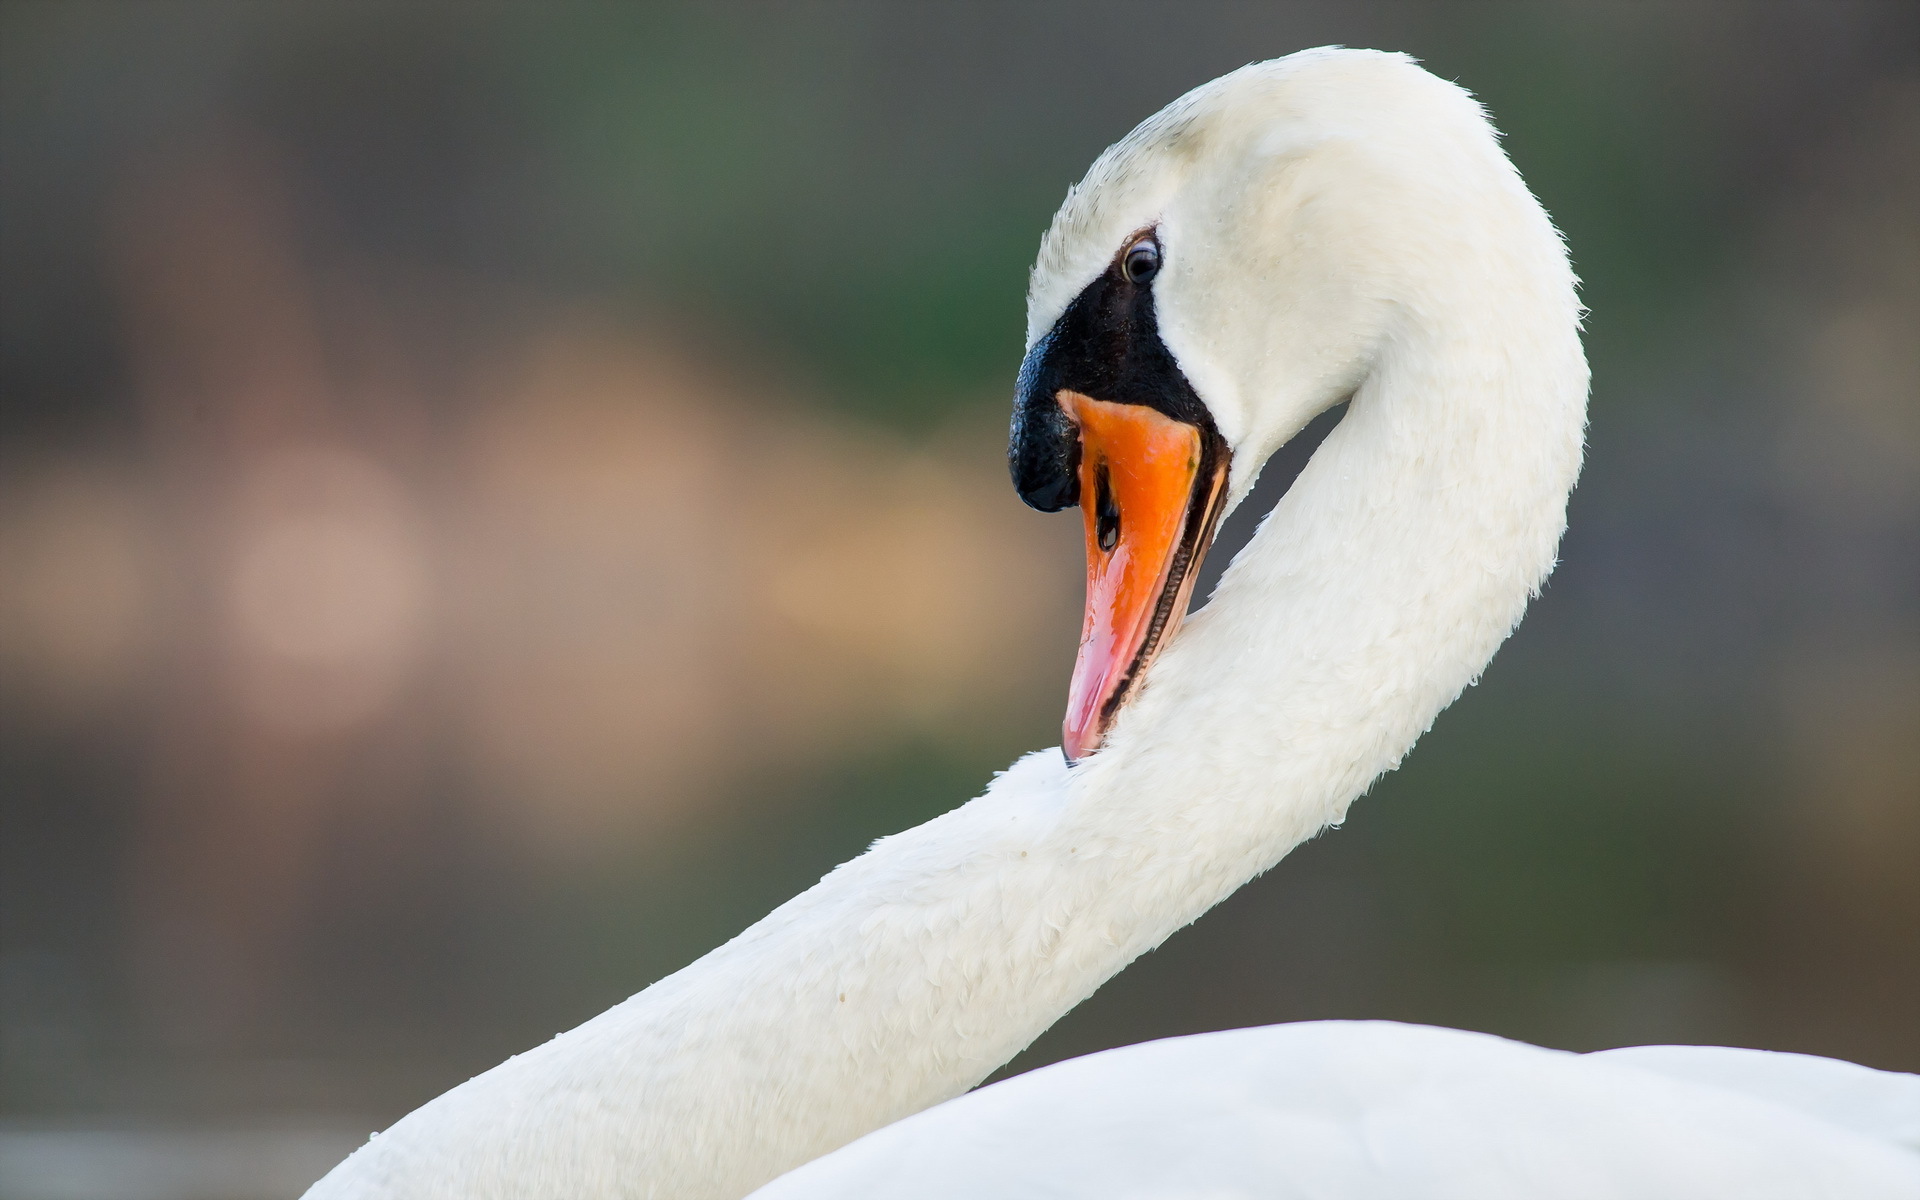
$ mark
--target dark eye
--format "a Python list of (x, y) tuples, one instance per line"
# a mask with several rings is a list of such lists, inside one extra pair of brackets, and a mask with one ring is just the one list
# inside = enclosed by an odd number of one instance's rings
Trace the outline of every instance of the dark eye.
[(1128, 281), (1137, 284), (1146, 284), (1154, 278), (1160, 268), (1161, 256), (1157, 241), (1149, 237), (1137, 241), (1126, 250), (1122, 260), (1122, 270)]

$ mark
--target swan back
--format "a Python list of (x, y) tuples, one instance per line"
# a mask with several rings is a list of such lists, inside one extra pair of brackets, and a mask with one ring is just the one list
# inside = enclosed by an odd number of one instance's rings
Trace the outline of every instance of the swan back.
[[(1384, 1022), (1316, 1022), (1205, 1034), (1128, 1047), (1042, 1068), (923, 1112), (809, 1164), (754, 1194), (757, 1200), (884, 1197), (1131, 1197), (1268, 1200), (1537, 1200), (1542, 1197), (1606, 1200), (1720, 1196), (1757, 1200), (1909, 1200), (1920, 1195), (1920, 1155), (1873, 1131), (1869, 1109), (1892, 1115), (1920, 1080), (1822, 1060), (1793, 1061), (1776, 1077), (1763, 1054), (1737, 1065), (1661, 1053), (1677, 1047), (1582, 1056), (1468, 1032)], [(1710, 1079), (1744, 1074), (1757, 1078), (1821, 1077), (1836, 1085), (1820, 1105), (1777, 1102), (1770, 1082), (1753, 1088)]]
[(1723, 1088), (1792, 1108), (1824, 1122), (1920, 1153), (1920, 1075), (1876, 1070), (1846, 1061), (1802, 1054), (1717, 1046), (1655, 1045), (1601, 1051), (1589, 1056), (1709, 1086)]

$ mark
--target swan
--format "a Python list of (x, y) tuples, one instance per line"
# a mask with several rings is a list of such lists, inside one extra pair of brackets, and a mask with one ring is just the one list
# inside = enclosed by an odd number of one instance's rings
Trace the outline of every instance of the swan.
[[(1581, 1057), (1474, 1034), (1384, 1023), (1309, 1023), (1175, 1039), (1089, 1056), (966, 1094), (1107, 979), (1331, 823), (1475, 680), (1551, 570), (1582, 456), (1588, 379), (1573, 275), (1560, 239), (1470, 95), (1395, 54), (1327, 47), (1245, 67), (1182, 96), (1100, 156), (1047, 230), (1033, 272), (1009, 457), (1017, 490), (1038, 509), (1080, 506), (1088, 545), (1087, 610), (1060, 747), (1022, 757), (969, 803), (875, 845), (716, 950), (597, 1017), (445, 1093), (370, 1140), (308, 1192), (309, 1198), (740, 1198), (895, 1196), (1920, 1196), (1920, 1079), (1759, 1052), (1665, 1047)], [(1349, 409), (1199, 611), (1182, 617), (1215, 523), (1247, 495), (1268, 456), (1339, 402)]]

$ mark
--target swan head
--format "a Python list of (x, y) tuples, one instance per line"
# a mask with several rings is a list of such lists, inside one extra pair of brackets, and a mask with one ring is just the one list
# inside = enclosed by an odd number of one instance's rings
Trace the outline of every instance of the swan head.
[(1533, 256), (1571, 281), (1557, 236), (1503, 154), (1481, 107), (1463, 90), (1429, 74), (1404, 55), (1328, 47), (1247, 66), (1178, 98), (1101, 155), (1068, 196), (1045, 236), (1030, 281), (1026, 354), (1018, 377), (1009, 458), (1016, 488), (1027, 503), (1046, 512), (1080, 505), (1086, 527), (1088, 582), (1085, 622), (1062, 737), (1069, 762), (1092, 754), (1184, 617), (1194, 579), (1220, 517), (1248, 493), (1264, 461), (1318, 414), (1348, 398), (1367, 379), (1384, 347), (1458, 296), (1457, 277), (1496, 257)]

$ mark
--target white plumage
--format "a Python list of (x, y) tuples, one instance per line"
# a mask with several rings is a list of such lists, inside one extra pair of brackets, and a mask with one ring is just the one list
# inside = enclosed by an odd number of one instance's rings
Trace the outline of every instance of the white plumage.
[(1663, 1200), (1912, 1200), (1920, 1189), (1920, 1079), (1804, 1056), (1710, 1047), (1648, 1047), (1579, 1056), (1474, 1033), (1385, 1022), (1315, 1022), (1199, 1035), (1133, 1046), (1042, 1068), (898, 1122), (756, 1191), (754, 1200), (834, 1200), (1099, 1197), (1165, 1200)]
[(1244, 498), (1266, 457), (1321, 411), (1350, 398), (1349, 410), (1199, 613), (1164, 647), (1094, 755), (1070, 771), (1056, 750), (1025, 757), (972, 802), (874, 846), (719, 949), (595, 1019), (448, 1092), (369, 1143), (314, 1188), (309, 1197), (732, 1199), (877, 1129), (883, 1130), (767, 1189), (770, 1197), (842, 1195), (1175, 1196), (1920, 1196), (1920, 1159), (1909, 1146), (1915, 1081), (1835, 1064), (1666, 1050), (1581, 1058), (1470, 1034), (1377, 1024), (1286, 1026), (1154, 1043), (1040, 1071), (954, 1102), (1104, 981), (1334, 820), (1481, 671), (1551, 567), (1581, 456), (1587, 382), (1574, 280), (1558, 237), (1471, 97), (1394, 54), (1323, 49), (1245, 68), (1185, 95), (1104, 154), (1070, 195), (1043, 242), (1029, 297), (1031, 347), (1139, 229), (1154, 228), (1165, 258), (1154, 284), (1160, 335), (1231, 448), (1230, 496)]

